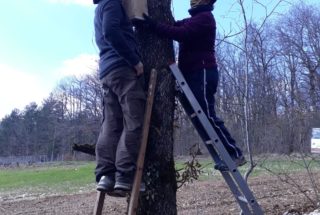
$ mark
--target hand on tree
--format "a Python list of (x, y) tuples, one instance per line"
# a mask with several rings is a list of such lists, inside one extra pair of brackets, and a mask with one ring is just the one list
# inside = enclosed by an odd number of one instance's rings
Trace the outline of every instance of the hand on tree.
[(157, 22), (153, 19), (149, 17), (151, 16), (148, 16), (148, 15), (144, 13), (143, 15), (144, 21), (143, 19), (144, 26), (145, 26), (150, 29), (151, 29), (151, 30), (156, 28), (157, 24)]
[(144, 68), (142, 62), (140, 61), (139, 63), (134, 66), (134, 67), (136, 71), (137, 76), (139, 76), (143, 74), (144, 70)]

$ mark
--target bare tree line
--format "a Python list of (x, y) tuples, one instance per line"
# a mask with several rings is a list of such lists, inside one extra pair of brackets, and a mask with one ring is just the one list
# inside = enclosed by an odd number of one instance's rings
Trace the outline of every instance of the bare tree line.
[[(245, 31), (228, 38), (222, 36), (217, 48), (217, 55), (220, 73), (220, 83), (217, 99), (218, 112), (224, 119), (241, 146), (246, 149), (249, 142), (254, 154), (265, 153), (277, 153), (310, 152), (310, 133), (312, 127), (320, 127), (320, 18), (319, 7), (301, 4), (292, 7), (286, 14), (275, 20), (268, 20), (262, 25), (247, 20)], [(22, 111), (14, 110), (0, 122), (0, 156), (25, 155), (47, 155), (52, 161), (60, 154), (72, 155), (72, 144), (94, 144), (99, 131), (101, 112), (101, 93), (97, 75), (94, 71), (92, 74), (79, 78), (73, 77), (63, 80), (45, 101), (39, 106), (33, 102)], [(200, 144), (200, 139), (182, 111), (176, 111), (175, 128), (175, 155), (184, 155), (188, 153), (188, 149), (195, 144)]]
[[(320, 58), (319, 51), (320, 45), (320, 30), (319, 21), (320, 15), (316, 7), (301, 4), (292, 7), (288, 13), (273, 22), (268, 20), (270, 14), (267, 14), (262, 24), (251, 22), (244, 16), (246, 28), (231, 36), (225, 35), (221, 36), (217, 48), (217, 52), (220, 74), (220, 84), (217, 99), (219, 114), (223, 116), (236, 138), (245, 149), (250, 144), (254, 154), (265, 153), (283, 153), (290, 154), (294, 152), (310, 152), (310, 133), (312, 127), (320, 127), (320, 70), (319, 66)], [(191, 138), (190, 126), (188, 122), (186, 127), (181, 126), (184, 131), (177, 130), (175, 135), (186, 136), (185, 140), (179, 140), (180, 144), (176, 144), (176, 153), (199, 142), (197, 138)], [(187, 147), (180, 143), (191, 141)], [(243, 7), (243, 1), (238, 1), (241, 7)], [(182, 116), (180, 120), (184, 120), (186, 116)], [(242, 15), (246, 16), (244, 9)]]
[(50, 160), (54, 160), (60, 155), (68, 155), (67, 157), (72, 155), (72, 145), (77, 144), (94, 143), (98, 134), (99, 130), (101, 114), (101, 92), (100, 87), (96, 73), (79, 78), (73, 77), (62, 80), (61, 82), (51, 94), (48, 98), (44, 100), (40, 107), (35, 102), (28, 105), (23, 111), (13, 110), (11, 114), (7, 116), (1, 121), (0, 140), (0, 155), (4, 156), (41, 155), (47, 155)]

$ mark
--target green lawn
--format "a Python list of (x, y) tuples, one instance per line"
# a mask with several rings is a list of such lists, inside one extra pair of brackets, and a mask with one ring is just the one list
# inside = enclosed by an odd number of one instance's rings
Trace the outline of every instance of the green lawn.
[[(268, 169), (275, 173), (285, 173), (306, 171), (306, 166), (308, 166), (311, 171), (320, 171), (320, 158), (314, 160), (308, 159), (305, 160), (297, 158), (295, 159), (290, 159), (286, 157), (279, 156), (275, 158), (262, 159), (264, 158), (254, 159), (257, 164), (250, 176), (253, 177), (258, 176), (262, 174), (272, 174), (266, 169)], [(202, 167), (202, 173), (199, 179), (201, 180), (218, 179), (222, 178), (219, 172), (214, 169), (214, 165), (211, 159), (200, 159), (199, 161)], [(244, 175), (250, 165), (247, 163), (247, 164), (239, 168), (240, 173)], [(176, 161), (176, 169), (182, 169), (185, 163), (181, 161)]]
[(82, 188), (94, 183), (94, 168), (95, 164), (93, 162), (87, 163), (80, 162), (82, 163), (77, 163), (67, 164), (61, 163), (57, 165), (52, 166), (27, 168), (16, 168), (12, 169), (0, 170), (0, 191), (8, 191), (18, 189), (34, 189), (35, 191), (50, 190), (55, 190), (58, 192), (71, 192)]
[[(80, 190), (94, 190), (94, 172), (95, 162), (70, 162), (68, 163), (58, 163), (47, 165), (43, 167), (14, 168), (12, 169), (0, 169), (0, 192), (7, 192), (16, 191), (16, 190), (29, 192), (30, 191), (39, 193), (43, 192), (68, 193), (77, 192)], [(257, 176), (261, 174), (269, 174), (264, 167), (268, 168), (277, 173), (284, 172), (305, 171), (304, 163), (302, 159), (298, 159), (291, 161), (287, 159), (275, 158), (266, 160), (261, 166), (261, 159), (259, 164), (252, 173), (252, 176)], [(214, 171), (212, 161), (209, 159), (200, 159), (200, 161), (202, 172), (200, 176), (200, 180), (220, 179), (221, 177), (219, 171)], [(310, 162), (310, 166), (313, 170), (320, 171), (320, 165), (319, 160)], [(185, 161), (177, 160), (176, 163), (176, 169), (183, 169)], [(243, 174), (249, 166), (247, 165), (240, 168), (240, 172)]]

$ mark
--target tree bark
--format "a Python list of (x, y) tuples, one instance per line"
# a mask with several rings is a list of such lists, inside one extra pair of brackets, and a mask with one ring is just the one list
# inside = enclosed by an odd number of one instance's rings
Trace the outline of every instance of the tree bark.
[[(149, 80), (150, 71), (154, 67), (158, 72), (158, 79), (156, 89), (150, 128), (147, 152), (143, 179), (146, 184), (147, 192), (140, 196), (138, 214), (148, 215), (167, 214), (165, 215), (177, 214), (176, 203), (176, 183), (173, 153), (173, 137), (174, 101), (174, 80), (170, 71), (168, 71), (167, 66), (174, 61), (174, 57), (173, 44), (172, 40), (160, 38), (143, 28), (137, 28), (137, 37), (141, 52), (145, 69), (145, 80)], [(149, 15), (156, 20), (163, 22), (171, 22), (173, 19), (171, 11), (171, 0), (148, 0), (148, 5)]]

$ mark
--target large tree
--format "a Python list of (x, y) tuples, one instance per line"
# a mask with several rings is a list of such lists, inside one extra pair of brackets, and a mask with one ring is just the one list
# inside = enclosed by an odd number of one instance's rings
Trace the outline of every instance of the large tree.
[[(140, 199), (138, 214), (150, 214), (154, 215), (159, 214), (177, 214), (176, 205), (176, 184), (174, 164), (173, 153), (173, 135), (174, 103), (174, 80), (171, 72), (167, 70), (167, 66), (174, 61), (174, 57), (173, 44), (172, 40), (160, 38), (155, 35), (150, 33), (147, 29), (137, 28), (137, 37), (143, 58), (143, 62), (145, 66), (145, 72), (146, 80), (148, 80), (151, 68), (155, 68), (158, 72), (158, 78), (154, 104), (153, 108), (145, 166), (144, 179), (147, 186), (147, 191)], [(162, 22), (170, 22), (173, 20), (171, 10), (171, 0), (148, 0), (148, 7), (150, 16), (155, 19)]]

